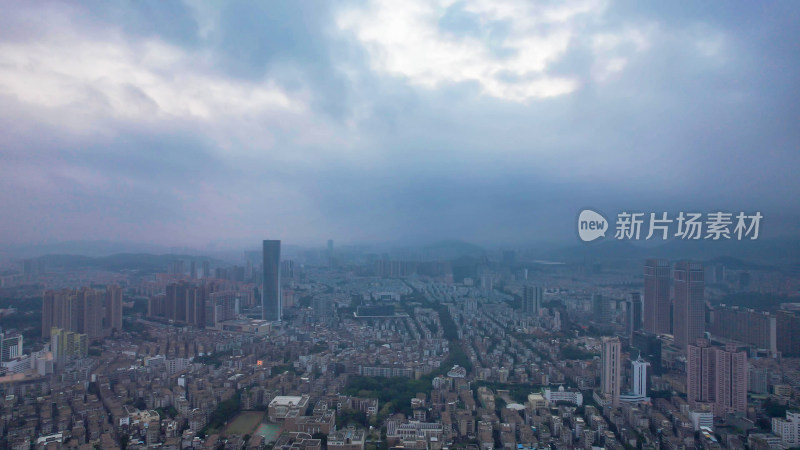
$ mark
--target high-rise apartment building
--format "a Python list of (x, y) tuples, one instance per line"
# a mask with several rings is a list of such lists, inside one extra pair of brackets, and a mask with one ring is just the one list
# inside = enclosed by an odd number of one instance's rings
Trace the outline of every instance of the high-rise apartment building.
[(208, 324), (208, 320), (210, 296), (217, 288), (217, 284), (213, 282), (205, 282), (199, 285), (182, 281), (167, 285), (165, 294), (151, 297), (148, 302), (148, 317), (161, 318), (196, 326), (204, 326)]
[(715, 413), (720, 416), (730, 413), (745, 413), (747, 409), (747, 390), (748, 376), (747, 353), (743, 351), (737, 351), (735, 344), (727, 344), (724, 349), (716, 349), (716, 389)]
[[(280, 274), (283, 279), (294, 279), (296, 274), (295, 269), (295, 264), (293, 260), (281, 260), (281, 270)], [(282, 291), (281, 293), (283, 296), (284, 294)], [(285, 303), (281, 306), (285, 306)]]
[[(77, 290), (64, 289), (57, 291), (46, 291), (43, 295), (42, 318), (42, 331), (43, 337), (49, 337), (50, 328), (54, 327), (74, 332), (86, 334), (91, 339), (101, 338), (107, 334), (108, 326), (106, 322), (105, 299), (106, 293), (85, 287)], [(121, 328), (121, 303), (120, 306), (120, 317), (119, 322)]]
[(643, 327), (645, 331), (655, 334), (661, 334), (670, 333), (670, 265), (668, 261), (657, 259), (649, 259), (645, 261), (644, 272), (644, 292), (643, 315)]
[(595, 293), (591, 297), (593, 319), (597, 325), (604, 328), (613, 326), (612, 323), (614, 319), (614, 311), (612, 307), (616, 300), (606, 297), (601, 294)]
[(631, 341), (631, 347), (635, 349), (639, 352), (639, 354), (649, 361), (654, 374), (659, 375), (662, 373), (661, 359), (662, 349), (662, 342), (657, 335), (641, 330), (633, 333), (633, 337)]
[(632, 341), (633, 333), (642, 329), (642, 302), (640, 292), (634, 292), (630, 293), (626, 301), (626, 318), (625, 322), (626, 328), (626, 335), (631, 343)]
[(189, 285), (186, 283), (173, 283), (166, 286), (165, 311), (167, 318), (178, 322), (186, 322), (186, 313)]
[(767, 350), (774, 355), (778, 350), (777, 321), (776, 316), (767, 312), (733, 307), (720, 306), (711, 311), (711, 319), (708, 330), (715, 336), (734, 340), (762, 349)]
[(632, 361), (632, 391), (635, 396), (643, 398), (647, 396), (647, 367), (650, 365), (639, 356), (636, 360)]
[(206, 323), (207, 326), (214, 326), (220, 322), (237, 318), (243, 295), (239, 292), (229, 290), (211, 293), (207, 302)]
[(109, 334), (112, 330), (122, 331), (122, 290), (119, 286), (113, 285), (107, 287), (105, 294), (105, 322), (104, 326)]
[(5, 332), (0, 334), (0, 362), (8, 362), (15, 358), (21, 357), (23, 354), (23, 337), (21, 334), (14, 332)]
[(674, 322), (673, 331), (675, 344), (682, 351), (686, 351), (687, 345), (695, 343), (698, 339), (703, 337), (705, 330), (704, 271), (701, 263), (682, 261), (676, 264), (673, 275), (674, 279), (675, 302), (674, 311)]
[(797, 311), (781, 310), (776, 313), (776, 341), (777, 349), (784, 357), (796, 357), (800, 356), (800, 315)]
[(700, 409), (700, 404), (712, 404), (716, 398), (715, 385), (716, 370), (715, 366), (716, 360), (714, 351), (707, 339), (698, 339), (695, 344), (691, 344), (687, 346), (687, 399), (691, 408), (696, 409)]
[(621, 383), (621, 343), (618, 337), (603, 337), (601, 351), (601, 391), (604, 397), (615, 407), (619, 406), (620, 391)]
[[(73, 291), (68, 289), (63, 289), (58, 291), (45, 291), (43, 295), (42, 328), (42, 337), (46, 338), (50, 338), (50, 331), (52, 327), (69, 329), (73, 327), (72, 318), (72, 303)], [(78, 325), (74, 325), (76, 329)]]
[(527, 314), (537, 316), (541, 308), (543, 293), (543, 288), (540, 286), (524, 286), (522, 300), (522, 311)]
[(168, 267), (168, 272), (173, 275), (183, 276), (186, 274), (185, 267), (185, 262), (182, 260), (178, 260), (170, 263)]
[(53, 327), (50, 332), (51, 342), (51, 349), (54, 359), (59, 365), (72, 360), (88, 356), (88, 345), (89, 339), (88, 335)]
[(748, 376), (746, 351), (737, 351), (734, 345), (728, 344), (724, 349), (711, 346), (706, 339), (698, 339), (695, 344), (688, 344), (687, 349), (687, 399), (691, 408), (699, 410), (711, 406), (715, 416), (723, 416), (728, 413), (745, 412), (747, 401), (747, 386)]
[(262, 318), (265, 320), (276, 321), (280, 321), (282, 316), (280, 273), (280, 258), (281, 240), (263, 240), (263, 267), (262, 310)]
[(41, 332), (43, 338), (50, 338), (50, 331), (54, 324), (53, 320), (55, 312), (54, 311), (56, 301), (56, 297), (61, 294), (55, 291), (45, 291), (43, 295), (42, 316), (42, 323)]

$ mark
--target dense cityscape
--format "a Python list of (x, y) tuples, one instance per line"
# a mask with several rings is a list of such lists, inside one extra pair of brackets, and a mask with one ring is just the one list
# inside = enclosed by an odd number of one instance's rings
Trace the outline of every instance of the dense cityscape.
[(236, 265), (200, 256), (117, 255), (102, 259), (45, 256), (8, 263), (2, 273), (2, 443), (9, 448), (255, 448), (364, 450), (386, 448), (436, 449), (633, 448), (788, 448), (800, 445), (798, 398), (800, 386), (800, 278), (796, 271), (725, 258), (699, 262), (665, 260), (564, 262), (534, 260), (524, 250), (478, 251), (453, 259), (437, 259), (435, 251), (405, 259), (333, 246), (281, 256), (281, 242), (264, 240), (262, 251), (246, 251)]
[(448, 0), (70, 0), (0, 1), (0, 450), (605, 450), (800, 450), (800, 1)]

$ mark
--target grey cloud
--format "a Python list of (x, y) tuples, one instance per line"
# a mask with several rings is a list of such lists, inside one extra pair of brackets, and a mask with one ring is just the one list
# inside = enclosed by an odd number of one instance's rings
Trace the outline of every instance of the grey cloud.
[[(269, 232), (290, 241), (419, 239), (461, 238), (487, 244), (573, 240), (572, 222), (579, 207), (592, 206), (608, 212), (631, 209), (657, 212), (696, 209), (762, 210), (772, 218), (772, 234), (796, 233), (800, 212), (789, 200), (800, 190), (795, 168), (800, 167), (798, 116), (798, 7), (793, 4), (672, 6), (668, 4), (613, 3), (601, 27), (612, 31), (631, 23), (655, 23), (654, 39), (646, 50), (620, 49), (628, 64), (616, 77), (602, 82), (590, 74), (596, 57), (586, 35), (577, 34), (569, 51), (547, 73), (578, 77), (581, 86), (572, 94), (522, 104), (491, 98), (474, 82), (444, 84), (431, 88), (413, 86), (404, 78), (371, 71), (367, 54), (353, 38), (336, 30), (331, 3), (227, 3), (214, 32), (202, 38), (193, 11), (175, 4), (166, 10), (146, 3), (79, 6), (92, 30), (118, 26), (130, 41), (152, 36), (177, 46), (208, 53), (212, 64), (205, 68), (229, 80), (261, 81), (272, 78), (293, 97), (309, 91), (308, 109), (294, 117), (263, 113), (220, 119), (212, 125), (200, 120), (170, 118), (157, 123), (113, 117), (97, 119), (94, 125), (104, 132), (74, 133), (44, 120), (44, 111), (8, 100), (0, 108), (0, 130), (7, 139), (0, 151), (1, 173), (31, 174), (28, 185), (11, 176), (0, 179), (1, 197), (17, 219), (0, 219), (0, 230), (13, 241), (30, 241), (42, 236), (71, 239), (95, 237), (197, 245), (219, 240), (256, 241)], [(451, 34), (483, 34), (491, 50), (503, 57), (504, 25), (484, 30), (456, 3), (438, 25)], [(0, 44), (37, 38), (37, 32), (20, 24), (13, 14), (0, 19)], [(710, 57), (693, 46), (692, 36), (723, 36), (722, 57)], [(97, 174), (107, 178), (101, 189), (75, 182), (68, 175)], [(239, 142), (251, 128), (269, 135), (275, 142)], [(132, 85), (128, 96), (145, 107), (153, 101)], [(39, 192), (31, 189), (37, 177), (50, 177), (51, 184)], [(329, 141), (309, 139), (323, 127)], [(228, 126), (233, 140), (220, 139)], [(59, 222), (44, 224), (52, 214)]]

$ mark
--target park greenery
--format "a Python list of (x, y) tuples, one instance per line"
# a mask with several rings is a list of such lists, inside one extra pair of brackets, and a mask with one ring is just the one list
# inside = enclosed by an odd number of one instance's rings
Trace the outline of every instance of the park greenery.
[(590, 360), (597, 356), (596, 354), (572, 345), (568, 345), (561, 348), (560, 353), (560, 358), (563, 360)]

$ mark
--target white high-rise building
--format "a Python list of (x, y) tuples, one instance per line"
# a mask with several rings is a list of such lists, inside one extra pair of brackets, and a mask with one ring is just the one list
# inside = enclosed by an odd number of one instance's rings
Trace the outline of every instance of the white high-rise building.
[(641, 355), (636, 361), (632, 361), (633, 369), (633, 393), (638, 396), (646, 397), (647, 393), (647, 367), (649, 363), (641, 359)]
[(637, 359), (632, 361), (632, 373), (631, 392), (620, 396), (620, 401), (627, 402), (634, 402), (649, 401), (647, 394), (647, 368), (650, 364), (648, 362), (643, 360), (640, 355)]
[(0, 333), (0, 361), (7, 362), (20, 357), (23, 355), (23, 337), (21, 334), (12, 332), (13, 333)]

